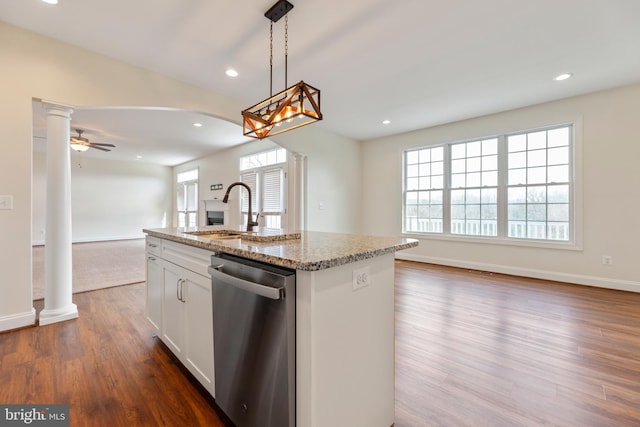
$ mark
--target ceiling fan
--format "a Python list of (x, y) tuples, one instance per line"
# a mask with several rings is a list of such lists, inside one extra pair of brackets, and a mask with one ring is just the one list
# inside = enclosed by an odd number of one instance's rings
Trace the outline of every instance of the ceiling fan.
[(109, 149), (104, 147), (116, 147), (112, 144), (100, 143), (94, 143), (90, 142), (86, 137), (82, 137), (83, 130), (79, 129), (74, 130), (79, 134), (76, 136), (72, 136), (70, 139), (71, 148), (78, 152), (82, 152), (86, 151), (90, 148), (94, 148), (103, 151), (112, 151)]

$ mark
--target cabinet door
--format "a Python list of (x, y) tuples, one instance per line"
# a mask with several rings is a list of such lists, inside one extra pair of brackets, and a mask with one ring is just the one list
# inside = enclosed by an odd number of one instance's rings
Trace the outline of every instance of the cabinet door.
[(185, 305), (184, 290), (185, 292), (184, 280), (182, 274), (183, 269), (164, 260), (163, 265), (163, 283), (164, 293), (162, 313), (162, 340), (172, 351), (172, 352), (181, 359), (184, 347), (184, 338), (185, 320), (184, 322)]
[(149, 322), (158, 336), (161, 334), (162, 316), (163, 279), (163, 273), (161, 260), (152, 254), (147, 253), (146, 268), (146, 316)]
[(215, 397), (214, 390), (214, 369), (212, 304), (211, 279), (187, 270), (182, 274), (186, 282), (186, 300), (185, 325), (186, 340), (185, 345), (185, 365), (206, 389)]

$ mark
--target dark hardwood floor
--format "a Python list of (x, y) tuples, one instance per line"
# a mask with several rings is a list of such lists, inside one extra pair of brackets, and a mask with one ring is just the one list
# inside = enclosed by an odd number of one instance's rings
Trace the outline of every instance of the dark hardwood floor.
[[(444, 426), (449, 427), (551, 426), (612, 427), (640, 426), (640, 294), (636, 294), (407, 262), (396, 263), (396, 427)], [(0, 334), (0, 403), (70, 403), (72, 426), (223, 426), (211, 400), (188, 376), (154, 335), (144, 320), (144, 283), (73, 295), (81, 315), (79, 319), (42, 327), (32, 327)]]
[[(84, 427), (103, 426), (107, 427), (160, 426), (200, 426), (223, 427), (207, 395), (192, 383), (181, 367), (153, 334), (144, 318), (145, 284), (136, 284), (82, 293), (74, 294), (73, 301), (77, 304), (80, 315), (78, 319), (40, 327), (27, 328), (0, 334), (0, 403), (31, 404), (70, 404), (70, 426)], [(42, 301), (36, 301), (36, 310), (42, 309)]]
[(573, 426), (577, 427), (616, 426), (640, 427), (640, 294), (616, 291), (408, 262), (396, 262), (396, 427), (437, 426), (461, 427), (466, 426)]

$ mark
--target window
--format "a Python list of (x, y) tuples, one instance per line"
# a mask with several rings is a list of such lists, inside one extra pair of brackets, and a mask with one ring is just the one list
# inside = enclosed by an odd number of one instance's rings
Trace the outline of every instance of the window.
[[(241, 181), (247, 184), (252, 190), (252, 211), (254, 215), (259, 211), (261, 216), (260, 222), (263, 226), (271, 228), (281, 228), (285, 223), (286, 207), (286, 164), (287, 158), (285, 149), (275, 149), (240, 158)], [(248, 211), (248, 195), (246, 191), (242, 191), (241, 200), (241, 209), (244, 223), (246, 223)]]
[(407, 233), (429, 233), (454, 236), (479, 236), (498, 239), (533, 240), (568, 242), (574, 240), (572, 215), (573, 183), (572, 177), (573, 163), (572, 125), (563, 126), (437, 146), (404, 151), (404, 219), (403, 230)]
[(178, 227), (197, 227), (197, 213), (198, 207), (197, 203), (198, 197), (198, 169), (188, 170), (177, 174), (177, 195), (176, 199), (177, 203), (177, 209)]

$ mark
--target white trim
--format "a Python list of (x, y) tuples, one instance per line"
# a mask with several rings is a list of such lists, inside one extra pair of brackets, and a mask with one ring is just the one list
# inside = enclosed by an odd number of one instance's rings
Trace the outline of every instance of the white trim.
[[(105, 237), (87, 237), (80, 239), (76, 239), (72, 240), (72, 243), (80, 243), (103, 242), (112, 241), (127, 240), (131, 240), (144, 239), (147, 234), (141, 233), (133, 235), (121, 235)], [(45, 245), (45, 240), (32, 240), (32, 246), (41, 246)]]
[(0, 331), (8, 331), (14, 329), (35, 325), (36, 321), (36, 311), (33, 307), (29, 312), (23, 313), (7, 316), (0, 318)]
[(470, 269), (532, 278), (556, 281), (567, 283), (640, 293), (640, 282), (607, 278), (603, 277), (572, 274), (543, 270), (516, 267), (504, 265), (500, 265), (466, 261), (460, 260), (402, 253), (396, 252), (396, 259), (412, 261)]

